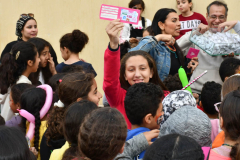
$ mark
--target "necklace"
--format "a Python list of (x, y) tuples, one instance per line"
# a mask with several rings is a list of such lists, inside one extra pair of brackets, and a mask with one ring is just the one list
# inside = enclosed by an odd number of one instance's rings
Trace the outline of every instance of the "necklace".
[(233, 147), (232, 145), (226, 144), (222, 144), (222, 146), (226, 146)]
[(170, 52), (175, 54), (175, 58), (179, 58), (178, 57), (176, 53), (176, 48), (174, 46), (170, 46), (166, 44), (167, 48), (171, 51)]

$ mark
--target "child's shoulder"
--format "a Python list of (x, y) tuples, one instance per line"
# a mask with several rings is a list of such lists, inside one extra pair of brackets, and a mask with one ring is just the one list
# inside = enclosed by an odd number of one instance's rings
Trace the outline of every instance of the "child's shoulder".
[(194, 12), (193, 15), (196, 16), (205, 17), (203, 15), (197, 12)]

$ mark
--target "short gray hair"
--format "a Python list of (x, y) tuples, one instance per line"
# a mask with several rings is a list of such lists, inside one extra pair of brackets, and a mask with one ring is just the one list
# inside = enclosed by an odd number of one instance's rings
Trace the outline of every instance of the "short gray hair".
[(223, 1), (218, 0), (216, 1), (215, 1), (208, 5), (207, 10), (208, 16), (210, 12), (210, 8), (212, 5), (223, 6), (224, 6), (226, 11), (225, 14), (226, 17), (228, 14), (228, 9), (227, 4)]

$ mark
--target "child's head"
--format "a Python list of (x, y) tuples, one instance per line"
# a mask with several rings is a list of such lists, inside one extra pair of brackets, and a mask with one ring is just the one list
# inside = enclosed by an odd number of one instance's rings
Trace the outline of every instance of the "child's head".
[[(46, 96), (46, 92), (44, 89), (40, 88), (29, 88), (23, 92), (21, 96), (20, 103), (21, 109), (24, 109), (30, 113), (35, 117), (35, 124), (34, 143), (34, 147), (35, 147), (38, 152), (39, 150), (39, 138), (40, 140), (39, 133), (39, 129), (41, 124), (40, 115), (40, 111), (44, 105), (45, 104)], [(26, 128), (26, 119), (24, 118), (22, 118), (22, 124), (23, 128)]]
[(14, 45), (11, 51), (3, 56), (0, 67), (0, 86), (1, 94), (3, 94), (7, 93), (7, 90), (9, 86), (15, 84), (16, 82), (23, 73), (26, 72), (30, 74), (32, 72), (36, 72), (38, 68), (40, 60), (38, 54), (36, 47), (32, 43), (22, 41), (24, 42), (19, 42)]
[(230, 58), (226, 58), (221, 64), (219, 70), (219, 74), (223, 82), (225, 81), (231, 76), (239, 72), (240, 70), (240, 60), (235, 58), (229, 57)]
[(5, 120), (4, 119), (0, 114), (0, 126), (3, 125), (5, 125)]
[(234, 90), (235, 90), (239, 89), (237, 88), (240, 87), (240, 75), (238, 74), (236, 74), (230, 77), (224, 82), (222, 86), (221, 99), (222, 99), (229, 93)]
[(142, 14), (145, 8), (145, 4), (143, 0), (132, 0), (130, 1), (128, 7), (129, 5), (129, 8), (137, 9), (140, 10), (140, 16)]
[(49, 143), (50, 139), (57, 139), (62, 137), (63, 135), (62, 121), (64, 117), (64, 113), (68, 107), (68, 106), (74, 102), (82, 100), (88, 100), (93, 102), (97, 105), (102, 97), (101, 93), (97, 91), (97, 86), (96, 82), (92, 73), (79, 73), (75, 73), (66, 74), (62, 79), (63, 80), (59, 83), (58, 90), (58, 96), (60, 100), (64, 105), (65, 106), (57, 106), (59, 105), (54, 106), (49, 115), (48, 124), (48, 129), (46, 133), (47, 140)]
[(204, 110), (204, 112), (208, 115), (213, 115), (217, 116), (217, 110), (216, 112), (214, 104), (220, 102), (221, 100), (221, 90), (222, 86), (219, 84), (213, 81), (211, 82), (206, 82), (203, 86), (201, 93), (201, 100), (200, 105)]
[(126, 90), (131, 86), (136, 83), (144, 82), (146, 83), (150, 82), (156, 84), (156, 85), (160, 85), (163, 90), (167, 90), (167, 89), (164, 85), (160, 79), (158, 75), (157, 68), (155, 62), (151, 56), (151, 55), (146, 52), (139, 50), (137, 51), (133, 51), (128, 53), (123, 57), (121, 61), (120, 74), (120, 79), (121, 87)]
[(72, 53), (77, 54), (82, 51), (82, 50), (88, 42), (89, 38), (88, 37), (85, 33), (80, 31), (81, 30), (76, 29), (75, 31), (74, 29), (72, 33), (68, 33), (63, 36), (62, 37), (60, 40), (60, 49), (62, 54), (62, 58), (65, 60), (67, 60), (71, 54)]
[(35, 160), (36, 158), (31, 152), (29, 149), (25, 136), (20, 130), (14, 127), (0, 126), (0, 159), (3, 160)]
[[(232, 149), (230, 154), (231, 158), (235, 159), (239, 159), (239, 153), (238, 151), (240, 146), (239, 147), (240, 129), (240, 105), (239, 107), (240, 101), (240, 92), (239, 90), (235, 90), (226, 95), (226, 96), (221, 104), (219, 109), (220, 117), (220, 126), (223, 130), (225, 134), (225, 139), (237, 142), (236, 144)], [(238, 155), (238, 158), (235, 157), (237, 157)]]
[(178, 10), (182, 13), (185, 13), (189, 11), (192, 11), (192, 7), (193, 5), (192, 0), (177, 0), (177, 6)]
[(126, 95), (124, 103), (127, 116), (132, 125), (135, 125), (141, 127), (145, 127), (151, 129), (159, 129), (160, 125), (160, 121), (163, 114), (162, 109), (162, 100), (164, 96), (162, 89), (157, 85), (150, 83), (137, 83), (130, 87), (127, 92)]
[(173, 75), (168, 75), (168, 77), (164, 79), (163, 84), (167, 87), (170, 92), (172, 92), (177, 90), (181, 90), (183, 88), (182, 85), (181, 81), (177, 72), (176, 74), (172, 76)]
[(10, 101), (9, 102), (11, 110), (15, 113), (18, 113), (17, 109), (21, 109), (20, 102), (20, 98), (22, 94), (26, 89), (34, 87), (33, 85), (25, 83), (19, 83), (21, 84), (16, 84), (11, 87), (10, 98), (9, 97)]
[(150, 36), (154, 36), (154, 33), (151, 26), (148, 26), (143, 32), (143, 37)]
[(147, 149), (145, 154), (143, 160), (157, 160), (176, 159), (184, 159), (189, 160), (187, 159), (196, 160), (204, 160), (204, 155), (200, 145), (193, 139), (189, 137), (177, 134), (169, 134), (158, 139)]
[(78, 147), (82, 157), (86, 157), (92, 160), (112, 160), (118, 153), (123, 152), (123, 147), (126, 140), (127, 132), (127, 126), (125, 120), (123, 116), (117, 109), (108, 107), (104, 108), (100, 108), (93, 111), (87, 116), (85, 118), (80, 128), (80, 131), (78, 137)]
[(199, 109), (195, 107), (190, 106), (187, 106), (180, 108), (173, 113), (164, 123), (161, 127), (160, 131), (159, 136), (160, 137), (170, 134), (177, 134), (175, 133), (182, 135), (187, 136), (194, 139), (196, 141), (203, 147), (204, 146), (210, 146), (212, 142), (211, 137), (211, 124), (210, 120), (206, 114)]
[(83, 121), (85, 116), (98, 107), (97, 106), (95, 103), (86, 100), (82, 100), (82, 101), (71, 104), (64, 114), (63, 127), (64, 136), (70, 145), (70, 146), (65, 152), (63, 156), (63, 160), (66, 159), (72, 159), (76, 157), (77, 155), (78, 141), (78, 137), (79, 129)]

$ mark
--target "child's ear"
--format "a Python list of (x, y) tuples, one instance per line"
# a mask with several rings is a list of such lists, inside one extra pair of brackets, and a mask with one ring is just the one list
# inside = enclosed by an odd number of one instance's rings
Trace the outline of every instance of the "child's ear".
[(229, 78), (230, 77), (225, 77), (224, 82)]
[(21, 109), (19, 101), (16, 105), (16, 108), (20, 110)]
[(201, 108), (203, 108), (202, 103), (200, 100), (199, 104)]
[(154, 77), (153, 76), (153, 69), (151, 69), (150, 72), (150, 78)]
[(77, 97), (77, 102), (81, 101), (82, 99), (80, 96), (78, 99)]
[(147, 124), (151, 124), (152, 120), (152, 116), (153, 118), (152, 114), (147, 114), (144, 118), (144, 123)]
[(125, 143), (124, 144), (119, 152), (120, 154), (123, 153), (124, 149)]
[(32, 60), (28, 60), (27, 62), (28, 66), (32, 67), (33, 65), (33, 61)]
[(223, 122), (224, 124), (223, 119), (220, 115), (219, 120), (220, 128), (223, 129)]

